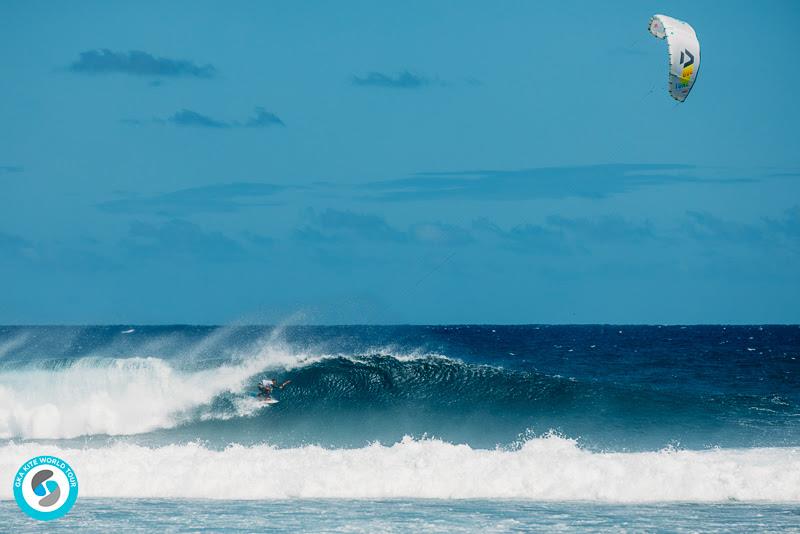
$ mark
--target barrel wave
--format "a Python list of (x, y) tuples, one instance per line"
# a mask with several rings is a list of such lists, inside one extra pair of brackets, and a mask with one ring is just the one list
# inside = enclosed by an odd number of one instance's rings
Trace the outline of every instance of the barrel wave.
[[(250, 494), (230, 493), (231, 498), (341, 497), (346, 498), (418, 497), (421, 486), (437, 498), (595, 499), (612, 501), (707, 500), (796, 500), (800, 465), (800, 327), (303, 327), (135, 327), (3, 328), (0, 334), (0, 451), (5, 458), (51, 450), (72, 457), (90, 480), (107, 476), (98, 466), (122, 458), (133, 459), (141, 469), (156, 469), (137, 486), (135, 473), (119, 488), (85, 486), (95, 496), (184, 497), (169, 481), (191, 480), (194, 471), (173, 467), (191, 458), (214, 462), (230, 474), (252, 461), (273, 473), (282, 464), (304, 474), (298, 487), (287, 471), (285, 484), (259, 486), (256, 477), (242, 485)], [(279, 403), (267, 407), (255, 397), (257, 381), (268, 376), (292, 383), (276, 393)], [(496, 484), (470, 484), (469, 473), (483, 469)], [(384, 473), (373, 480), (357, 468), (363, 461)]]

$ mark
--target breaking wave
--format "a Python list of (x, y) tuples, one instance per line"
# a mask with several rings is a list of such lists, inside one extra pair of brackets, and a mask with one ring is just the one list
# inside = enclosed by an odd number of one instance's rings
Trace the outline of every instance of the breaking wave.
[(301, 362), (314, 360), (301, 354), (294, 354), (270, 343), (253, 356), (216, 365), (185, 369), (176, 362), (155, 357), (110, 358), (86, 357), (73, 360), (44, 361), (21, 367), (0, 368), (0, 438), (44, 438), (57, 439), (99, 434), (114, 435), (137, 434), (175, 426), (193, 418), (191, 410), (208, 403), (224, 392), (243, 392), (249, 378), (268, 368), (290, 369)]
[[(186, 442), (198, 439), (217, 441), (217, 445), (268, 443), (285, 447), (313, 443), (337, 447), (355, 447), (374, 441), (393, 443), (404, 435), (431, 436), (481, 447), (506, 444), (535, 429), (541, 435), (553, 429), (568, 436), (595, 436), (598, 448), (632, 448), (622, 440), (630, 427), (652, 440), (638, 448), (656, 449), (671, 443), (703, 447), (711, 445), (732, 446), (796, 445), (798, 429), (797, 407), (779, 395), (701, 395), (583, 380), (470, 363), (435, 355), (374, 353), (350, 356), (296, 352), (278, 343), (268, 343), (252, 355), (213, 362), (182, 362), (153, 357), (87, 358), (0, 368), (0, 439), (61, 439), (95, 435), (124, 436), (161, 433), (161, 442)], [(256, 382), (265, 375), (292, 379), (292, 386), (278, 393), (281, 403), (266, 407), (253, 397)], [(726, 433), (738, 436), (739, 442), (726, 441)]]
[[(434, 439), (416, 440), (408, 438), (390, 446), (375, 444), (355, 449), (328, 449), (316, 446), (282, 449), (267, 445), (244, 446), (236, 445), (217, 451), (195, 443), (152, 448), (122, 443), (105, 448), (73, 449), (34, 443), (0, 446), (0, 477), (9, 480), (20, 463), (37, 454), (51, 454), (68, 459), (80, 478), (81, 497), (148, 498), (269, 499), (312, 498), (368, 499), (415, 498), (457, 499), (496, 498), (544, 501), (660, 502), (665, 501), (800, 501), (800, 448), (715, 449), (702, 451), (675, 450), (635, 453), (599, 453), (581, 449), (575, 441), (556, 436), (527, 440), (515, 449), (478, 449)], [(0, 486), (0, 499), (11, 499), (11, 484)]]

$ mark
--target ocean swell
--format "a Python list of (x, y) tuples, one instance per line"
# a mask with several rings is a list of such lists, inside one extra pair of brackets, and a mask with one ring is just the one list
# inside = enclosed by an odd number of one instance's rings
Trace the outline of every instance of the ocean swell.
[[(268, 343), (254, 353), (214, 363), (171, 360), (152, 357), (112, 358), (87, 357), (54, 363), (35, 361), (31, 364), (0, 369), (0, 439), (60, 439), (94, 435), (124, 436), (159, 432), (160, 443), (207, 439), (223, 446), (229, 443), (267, 443), (286, 447), (313, 442), (338, 447), (355, 447), (376, 440), (390, 444), (405, 435), (436, 437), (482, 447), (507, 444), (532, 429), (540, 434), (553, 429), (567, 435), (589, 438), (595, 448), (656, 449), (672, 442), (692, 447), (796, 445), (800, 425), (795, 404), (777, 395), (692, 394), (642, 386), (576, 379), (460, 361), (436, 355), (371, 353), (358, 355), (310, 354), (291, 350), (278, 343)], [(277, 393), (282, 402), (266, 408), (253, 397), (256, 382), (266, 375), (292, 379), (291, 386)]]

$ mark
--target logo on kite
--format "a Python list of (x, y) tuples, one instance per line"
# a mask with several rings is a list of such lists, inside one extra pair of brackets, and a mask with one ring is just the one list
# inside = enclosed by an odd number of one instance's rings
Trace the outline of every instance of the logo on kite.
[[(680, 63), (683, 67), (679, 81), (682, 87), (688, 87), (693, 71), (694, 60), (694, 56), (688, 49), (684, 49), (681, 53)], [(686, 56), (686, 62), (683, 61)]]
[(650, 20), (648, 30), (656, 37), (667, 41), (669, 57), (669, 65), (668, 86), (670, 94), (673, 98), (681, 102), (685, 100), (696, 81), (700, 62), (700, 51), (699, 42), (692, 26), (685, 22), (668, 16), (656, 14)]

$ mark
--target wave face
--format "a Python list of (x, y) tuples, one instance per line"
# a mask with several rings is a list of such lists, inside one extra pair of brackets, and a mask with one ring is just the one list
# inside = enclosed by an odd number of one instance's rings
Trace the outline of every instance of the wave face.
[[(46, 453), (69, 459), (81, 479), (81, 497), (146, 498), (273, 499), (318, 498), (361, 499), (418, 498), (457, 499), (513, 499), (551, 501), (659, 502), (668, 501), (800, 501), (800, 448), (685, 451), (668, 450), (638, 453), (594, 453), (579, 448), (574, 441), (553, 436), (529, 440), (514, 450), (485, 450), (433, 440), (404, 439), (391, 447), (374, 444), (356, 449), (326, 449), (315, 445), (282, 450), (268, 445), (234, 446), (215, 451), (197, 444), (175, 445), (153, 448), (123, 443), (100, 449), (71, 449), (33, 444), (0, 446), (0, 473), (13, 473), (18, 459)], [(0, 499), (11, 499), (11, 484), (0, 485)]]
[[(502, 327), (299, 327), (282, 329), (179, 327), (2, 328), (0, 339), (0, 439), (89, 440), (159, 446), (200, 441), (217, 450), (230, 444), (296, 447), (313, 444), (336, 448), (359, 448), (370, 442), (396, 443), (405, 436), (436, 438), (477, 448), (508, 446), (553, 432), (574, 438), (587, 450), (651, 451), (666, 447), (783, 447), (800, 445), (800, 327)], [(291, 386), (277, 393), (280, 404), (264, 407), (253, 395), (257, 381), (266, 376), (292, 380)]]
[[(0, 480), (10, 480), (16, 468), (32, 456), (48, 453), (67, 459), (80, 475), (82, 497), (273, 499), (316, 498), (371, 499), (401, 498), (563, 500), (623, 502), (698, 501), (800, 501), (800, 327), (545, 327), (541, 326), (429, 327), (118, 327), (0, 327)], [(281, 402), (267, 407), (254, 397), (257, 382), (267, 376), (292, 383), (275, 394)], [(0, 485), (0, 499), (11, 499), (10, 486)]]

